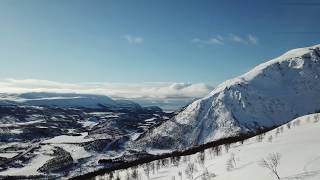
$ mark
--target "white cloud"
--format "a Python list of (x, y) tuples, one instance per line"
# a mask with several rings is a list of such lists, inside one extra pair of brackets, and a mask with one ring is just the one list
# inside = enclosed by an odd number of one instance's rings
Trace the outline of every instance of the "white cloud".
[(223, 44), (222, 40), (221, 40), (217, 38), (212, 38), (208, 40), (208, 44)]
[(145, 40), (141, 37), (137, 36), (133, 36), (128, 34), (129, 35), (124, 35), (123, 38), (129, 42), (131, 44), (142, 44), (144, 41)]
[(237, 43), (246, 43), (246, 42), (243, 38), (239, 36), (234, 34), (230, 34), (229, 37), (230, 40)]
[(192, 39), (192, 43), (197, 45), (201, 47), (203, 46), (216, 45), (222, 45), (230, 43), (245, 44), (249, 44), (254, 45), (258, 44), (258, 38), (251, 34), (249, 34), (246, 36), (242, 36), (234, 34), (230, 34), (225, 36), (220, 35), (214, 36), (210, 38), (205, 39), (197, 38)]
[(255, 35), (249, 34), (248, 37), (248, 39), (250, 43), (255, 45), (256, 43), (257, 45), (258, 41), (257, 37), (253, 36)]
[(202, 46), (203, 45), (222, 45), (224, 40), (222, 36), (217, 36), (207, 39), (194, 38), (191, 42), (198, 45)]
[(206, 95), (213, 89), (212, 86), (202, 83), (198, 83), (194, 84), (190, 83), (174, 83), (166, 82), (136, 83), (79, 83), (75, 84), (71, 83), (64, 83), (44, 80), (30, 79), (16, 80), (18, 79), (8, 79), (0, 81), (0, 92), (5, 93), (13, 93), (36, 92), (45, 92), (68, 93), (100, 94), (109, 96), (114, 98), (135, 99), (153, 99), (157, 100), (175, 98), (197, 98), (202, 97)]

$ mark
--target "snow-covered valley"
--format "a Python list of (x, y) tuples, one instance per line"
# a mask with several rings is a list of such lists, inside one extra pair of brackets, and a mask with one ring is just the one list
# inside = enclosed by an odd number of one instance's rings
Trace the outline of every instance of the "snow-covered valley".
[[(124, 145), (129, 142), (137, 138), (147, 130), (170, 118), (172, 114), (163, 112), (159, 107), (142, 107), (135, 103), (127, 101), (114, 101), (107, 97), (90, 95), (68, 94), (36, 93), (18, 95), (2, 94), (0, 110), (0, 179), (7, 178), (34, 178), (39, 179), (68, 177), (92, 171), (101, 166), (98, 162), (99, 159), (120, 156), (125, 150)], [(73, 97), (82, 97), (81, 101)], [(35, 105), (34, 99), (38, 99)]]

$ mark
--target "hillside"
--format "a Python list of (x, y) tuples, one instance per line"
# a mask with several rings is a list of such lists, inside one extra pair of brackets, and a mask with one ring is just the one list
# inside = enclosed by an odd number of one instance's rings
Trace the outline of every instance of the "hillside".
[[(247, 140), (229, 145), (224, 145), (208, 149), (202, 152), (193, 155), (174, 158), (169, 158), (155, 161), (128, 169), (113, 172), (114, 180), (118, 177), (121, 179), (136, 179), (161, 180), (174, 179), (178, 180), (182, 179), (207, 180), (211, 179), (218, 180), (226, 180), (253, 179), (266, 180), (277, 179), (275, 175), (268, 169), (261, 165), (262, 159), (268, 160), (268, 157), (272, 154), (279, 154), (277, 170), (278, 174), (281, 179), (292, 180), (297, 179), (316, 180), (320, 178), (320, 139), (319, 135), (320, 125), (320, 114), (312, 114), (306, 116), (300, 117), (286, 124), (264, 134), (251, 138)], [(105, 178), (110, 177), (110, 174), (106, 174), (98, 178)]]
[(137, 148), (173, 149), (190, 147), (196, 145), (202, 144), (222, 138), (235, 136), (244, 133), (253, 132), (257, 132), (262, 129), (279, 126), (299, 116), (320, 111), (320, 97), (319, 99), (320, 85), (319, 81), (320, 73), (320, 45), (297, 49), (292, 50), (275, 59), (269, 61), (254, 68), (250, 71), (240, 76), (222, 83), (217, 87), (207, 96), (194, 102), (187, 107), (173, 118), (147, 133), (132, 145)]

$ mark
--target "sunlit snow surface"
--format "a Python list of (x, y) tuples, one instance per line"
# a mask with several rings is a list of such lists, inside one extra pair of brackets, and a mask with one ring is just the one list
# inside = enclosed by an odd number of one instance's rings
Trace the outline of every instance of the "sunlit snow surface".
[(192, 103), (170, 120), (162, 124), (146, 134), (134, 145), (147, 148), (151, 146), (155, 148), (171, 149), (184, 148), (209, 142), (226, 137), (230, 137), (249, 132), (254, 132), (261, 128), (268, 128), (281, 125), (297, 117), (316, 112), (320, 110), (320, 97), (319, 99), (320, 85), (319, 81), (320, 73), (320, 45), (292, 50), (279, 57), (257, 66), (248, 72), (236, 78), (226, 81), (218, 86), (207, 96)]
[[(148, 179), (144, 170), (145, 165), (138, 167), (138, 174), (141, 180), (147, 179), (156, 180), (181, 179), (185, 180), (188, 179), (185, 171), (187, 164), (194, 163), (197, 170), (194, 173), (194, 179), (201, 179), (205, 169), (208, 169), (209, 174), (215, 173), (216, 177), (210, 179), (217, 180), (271, 180), (275, 178), (271, 172), (266, 168), (262, 168), (259, 164), (262, 158), (266, 158), (271, 153), (280, 153), (281, 157), (278, 171), (281, 179), (292, 180), (303, 179), (312, 180), (316, 180), (320, 179), (320, 114), (314, 114), (301, 117), (296, 119), (290, 123), (291, 127), (285, 125), (274, 130), (267, 132), (264, 136), (262, 142), (259, 142), (256, 137), (246, 140), (244, 144), (238, 143), (232, 144), (227, 154), (223, 145), (221, 155), (217, 156), (213, 152), (208, 149), (205, 152), (205, 161), (203, 165), (198, 160), (199, 154), (197, 154), (181, 158), (179, 165), (175, 166), (170, 163), (166, 167), (162, 167), (154, 173), (150, 169), (150, 177)], [(113, 176), (123, 178), (131, 177), (134, 168), (115, 172)], [(231, 158), (231, 154), (235, 154), (236, 163), (236, 167), (230, 171), (227, 171), (227, 160)], [(180, 171), (183, 176), (178, 176)], [(97, 177), (97, 179), (102, 178), (105, 176)], [(272, 142), (270, 139), (272, 135)]]
[(46, 145), (45, 146), (41, 146), (40, 150), (36, 153), (35, 154), (36, 156), (28, 163), (23, 167), (19, 168), (11, 168), (7, 170), (3, 171), (0, 172), (0, 175), (8, 176), (24, 176), (37, 175), (41, 174), (41, 173), (37, 171), (40, 167), (44, 165), (47, 161), (53, 158), (53, 157), (48, 154), (53, 148), (52, 146)]

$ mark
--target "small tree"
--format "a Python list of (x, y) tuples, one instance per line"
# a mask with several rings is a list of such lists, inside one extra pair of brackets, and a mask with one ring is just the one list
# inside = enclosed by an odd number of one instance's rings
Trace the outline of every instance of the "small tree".
[(109, 179), (111, 180), (115, 177), (114, 176), (113, 172), (110, 172), (109, 175)]
[(291, 127), (291, 122), (289, 122), (286, 124), (288, 129), (292, 128)]
[(131, 178), (135, 180), (138, 180), (139, 178), (139, 173), (137, 168), (134, 168), (132, 171)]
[(161, 167), (167, 167), (169, 164), (169, 159), (165, 158), (166, 159), (161, 159)]
[(256, 138), (257, 142), (262, 142), (264, 138), (264, 135), (263, 134), (259, 134)]
[(126, 170), (126, 173), (125, 180), (130, 180), (131, 179), (130, 174), (128, 170)]
[(147, 176), (148, 180), (150, 176), (150, 171), (151, 171), (150, 167), (150, 163), (146, 163), (143, 168), (146, 176)]
[(278, 136), (280, 133), (280, 128), (277, 128), (276, 131), (275, 135)]
[(201, 180), (210, 180), (215, 177), (217, 176), (213, 173), (209, 173), (208, 169), (206, 168), (205, 168), (201, 176)]
[(158, 160), (156, 162), (156, 170), (159, 171), (161, 167), (161, 162), (162, 161)]
[(198, 155), (198, 160), (200, 165), (204, 165), (205, 161), (205, 155), (204, 151), (200, 151)]
[(245, 140), (243, 138), (240, 142), (241, 145), (243, 145)]
[(278, 166), (280, 162), (281, 155), (278, 153), (271, 153), (273, 154), (268, 154), (270, 155), (266, 158), (263, 158), (259, 163), (259, 164), (261, 167), (269, 169), (276, 177), (278, 180), (280, 179), (278, 171)]
[(228, 159), (226, 164), (227, 168), (226, 166), (227, 171), (232, 171), (235, 167), (236, 169), (236, 165), (235, 154), (233, 153), (231, 153), (231, 155), (229, 159)]
[(273, 136), (271, 134), (268, 138), (268, 141), (271, 142), (273, 141)]
[(189, 163), (186, 168), (185, 171), (185, 173), (189, 179), (193, 179), (193, 175), (196, 169), (196, 168), (194, 163)]
[(180, 171), (179, 170), (178, 175), (180, 178), (180, 180), (182, 180), (182, 172)]
[(284, 131), (284, 129), (282, 125), (280, 128), (280, 132), (283, 133)]
[(230, 148), (230, 144), (228, 143), (224, 145), (226, 153), (228, 153)]
[(152, 171), (153, 174), (155, 174), (155, 166), (154, 162), (151, 162), (150, 167)]
[(208, 150), (210, 157), (211, 160), (213, 157), (213, 152), (214, 152), (213, 148), (209, 148)]
[(214, 152), (216, 156), (219, 156), (221, 153), (221, 146), (215, 146), (214, 148)]
[(185, 163), (190, 161), (190, 158), (187, 156), (183, 156), (183, 162)]
[(181, 157), (179, 156), (175, 157), (172, 157), (170, 158), (171, 164), (177, 167), (179, 166)]
[(320, 118), (320, 114), (316, 114), (314, 117), (314, 123), (315, 123), (319, 122)]

